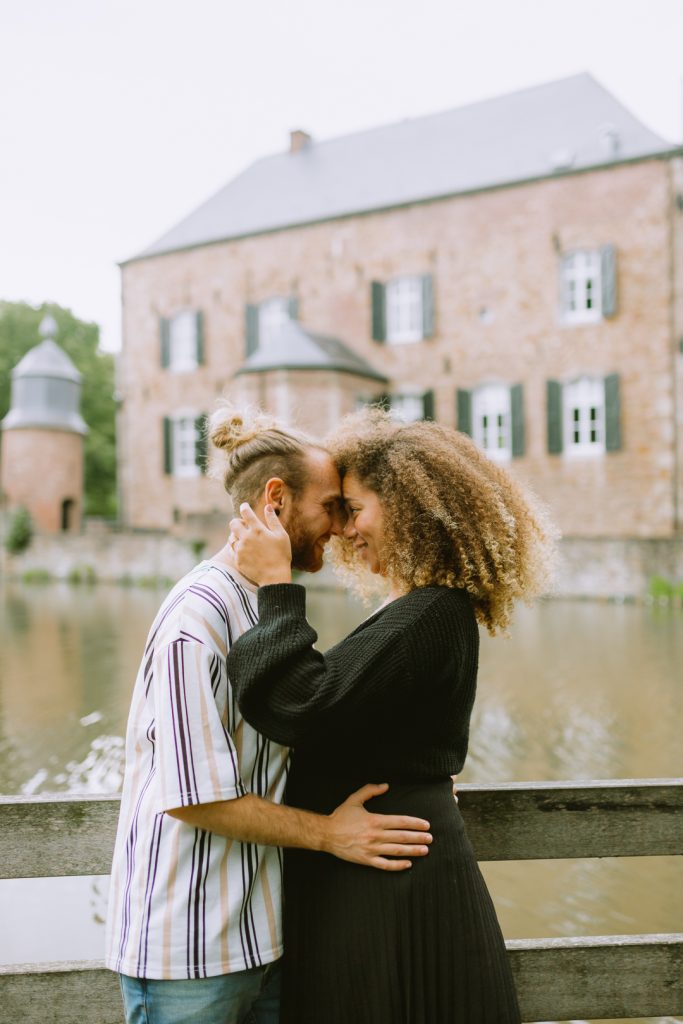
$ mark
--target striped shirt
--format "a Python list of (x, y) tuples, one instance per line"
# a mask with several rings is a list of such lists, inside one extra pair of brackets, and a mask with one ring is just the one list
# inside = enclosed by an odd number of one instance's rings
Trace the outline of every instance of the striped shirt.
[(167, 814), (166, 810), (254, 794), (279, 802), (283, 796), (289, 751), (263, 737), (243, 720), (236, 705), (226, 669), (226, 654), (232, 642), (257, 621), (256, 588), (233, 570), (205, 560), (181, 580), (164, 601), (151, 628), (134, 689), (126, 736), (126, 767), (110, 887), (106, 942), (106, 966), (125, 975), (155, 979), (189, 979), (231, 973), (271, 962), (281, 956), (281, 850), (236, 841), (192, 827)]

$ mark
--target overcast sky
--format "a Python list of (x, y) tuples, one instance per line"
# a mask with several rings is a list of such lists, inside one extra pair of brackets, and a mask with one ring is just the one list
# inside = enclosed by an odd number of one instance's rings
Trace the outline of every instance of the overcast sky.
[(115, 350), (120, 344), (120, 280), (116, 263), (140, 251), (258, 157), (287, 148), (289, 129), (300, 127), (320, 139), (458, 106), (583, 71), (591, 73), (639, 118), (668, 141), (680, 141), (683, 133), (683, 0), (379, 0), (94, 0), (0, 0), (0, 300), (55, 301), (102, 326), (104, 346)]

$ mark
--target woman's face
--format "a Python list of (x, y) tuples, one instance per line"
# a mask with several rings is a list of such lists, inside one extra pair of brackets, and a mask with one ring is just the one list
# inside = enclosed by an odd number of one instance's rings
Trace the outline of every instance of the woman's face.
[(379, 498), (375, 492), (362, 485), (353, 474), (349, 472), (343, 480), (343, 496), (348, 518), (344, 531), (344, 537), (352, 541), (360, 557), (367, 565), (371, 572), (381, 574), (381, 565), (380, 554), (383, 543), (383, 512)]

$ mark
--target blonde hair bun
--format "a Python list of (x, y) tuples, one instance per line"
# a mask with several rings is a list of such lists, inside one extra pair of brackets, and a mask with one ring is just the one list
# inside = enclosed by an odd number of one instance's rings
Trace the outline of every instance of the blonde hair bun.
[(277, 426), (277, 422), (271, 417), (255, 409), (237, 409), (226, 403), (222, 403), (211, 416), (209, 426), (209, 439), (216, 448), (229, 453), (257, 437), (261, 434)]

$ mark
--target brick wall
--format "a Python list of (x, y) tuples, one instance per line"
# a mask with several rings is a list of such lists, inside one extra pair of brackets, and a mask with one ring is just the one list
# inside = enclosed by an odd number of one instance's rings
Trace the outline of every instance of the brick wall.
[[(179, 408), (204, 412), (220, 392), (244, 393), (232, 377), (244, 359), (244, 306), (277, 295), (298, 295), (300, 321), (310, 329), (338, 337), (391, 379), (394, 390), (406, 385), (435, 391), (435, 417), (447, 424), (455, 424), (455, 390), (495, 381), (525, 384), (526, 453), (509, 466), (549, 503), (563, 531), (574, 536), (665, 537), (676, 531), (676, 423), (673, 363), (672, 217), (672, 161), (650, 160), (258, 236), (134, 262), (123, 267), (124, 339), (120, 380), (123, 397), (120, 456), (125, 519), (130, 525), (171, 528), (176, 517), (222, 507), (220, 487), (208, 480), (164, 477), (160, 418)], [(546, 448), (546, 381), (583, 374), (620, 374), (623, 450), (588, 459), (548, 454)], [(599, 247), (610, 243), (618, 250), (618, 315), (597, 324), (564, 326), (558, 311), (558, 255), (575, 247)], [(381, 345), (371, 340), (370, 281), (429, 271), (434, 277), (436, 330), (434, 338), (400, 346)], [(206, 363), (188, 375), (160, 369), (158, 319), (188, 307), (203, 310)], [(299, 393), (307, 420), (335, 407), (334, 388), (321, 377), (300, 382)]]
[(80, 529), (83, 497), (83, 440), (80, 435), (66, 431), (23, 428), (2, 431), (2, 489), (8, 509), (20, 506), (27, 508), (36, 527), (49, 533), (61, 532), (62, 526), (62, 504), (66, 499), (73, 502), (69, 515), (69, 530), (74, 533)]

